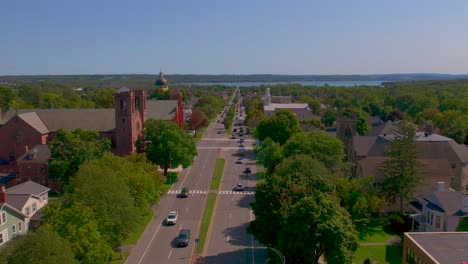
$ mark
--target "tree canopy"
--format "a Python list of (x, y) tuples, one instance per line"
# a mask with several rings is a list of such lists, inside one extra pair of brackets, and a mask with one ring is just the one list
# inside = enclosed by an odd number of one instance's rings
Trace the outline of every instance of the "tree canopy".
[(379, 169), (384, 175), (384, 181), (381, 183), (383, 192), (388, 201), (394, 203), (398, 198), (400, 203), (400, 211), (403, 212), (403, 200), (412, 198), (414, 190), (421, 179), (418, 173), (419, 162), (417, 160), (417, 154), (414, 147), (416, 136), (416, 128), (413, 124), (405, 122), (400, 122), (398, 128), (395, 132), (396, 135), (392, 142), (389, 150), (387, 153), (390, 159), (384, 162)]
[(180, 128), (174, 123), (169, 121), (151, 120), (147, 120), (144, 125), (144, 128), (142, 142), (144, 142), (146, 147), (145, 150), (148, 160), (160, 166), (164, 171), (164, 175), (166, 176), (168, 168), (174, 168), (180, 166), (187, 167), (191, 165), (194, 158), (197, 154), (195, 143), (193, 138)]
[(103, 155), (110, 150), (111, 144), (110, 140), (106, 138), (100, 139), (98, 132), (92, 131), (86, 131), (81, 129), (77, 129), (74, 131), (69, 131), (61, 129), (57, 131), (55, 139), (49, 143), (51, 154), (51, 160), (49, 163), (49, 177), (61, 179), (62, 186), (66, 186), (68, 183), (70, 178), (74, 176), (80, 166), (86, 161), (100, 158)]
[(301, 131), (299, 126), (299, 122), (296, 116), (289, 111), (279, 111), (271, 117), (263, 119), (260, 123), (257, 129), (257, 133), (259, 140), (263, 140), (267, 138), (271, 138), (274, 141), (282, 145), (292, 136), (297, 133)]

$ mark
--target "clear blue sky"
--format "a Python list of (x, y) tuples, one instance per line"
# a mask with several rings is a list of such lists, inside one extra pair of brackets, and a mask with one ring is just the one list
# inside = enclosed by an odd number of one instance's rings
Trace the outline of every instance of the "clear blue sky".
[(390, 1), (370, 0), (337, 1), (313, 0), (209, 0), (137, 0), (133, 1), (105, 0), (0, 0), (0, 75), (21, 74), (91, 74), (158, 73), (161, 66), (167, 74), (254, 74), (261, 73), (284, 74), (363, 74), (386, 73), (468, 73), (468, 0), (394, 0)]

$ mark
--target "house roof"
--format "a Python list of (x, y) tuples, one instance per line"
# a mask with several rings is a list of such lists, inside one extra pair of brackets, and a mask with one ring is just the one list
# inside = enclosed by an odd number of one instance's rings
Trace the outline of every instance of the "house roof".
[(292, 109), (287, 109), (289, 110), (297, 117), (299, 121), (317, 120), (321, 120), (321, 117), (312, 113), (308, 108), (296, 108)]
[(306, 124), (301, 124), (299, 125), (302, 131), (307, 132), (320, 130), (319, 128), (314, 125), (310, 123), (304, 123)]
[(463, 209), (462, 201), (463, 193), (461, 192), (454, 191), (450, 189), (447, 189), (443, 191), (435, 191), (430, 194), (424, 198), (428, 202), (433, 204), (440, 208), (442, 211), (449, 215), (456, 215), (459, 211)]
[(382, 123), (383, 124), (377, 126), (370, 130), (367, 134), (367, 136), (376, 136), (389, 134), (393, 134), (398, 128), (398, 127), (395, 122), (390, 121), (386, 121), (388, 122)]
[(30, 198), (31, 196), (31, 194), (7, 194), (7, 204), (11, 205), (12, 206), (18, 210), (21, 211), (24, 206)]
[(36, 112), (30, 112), (28, 113), (23, 113), (18, 115), (18, 117), (22, 119), (27, 123), (29, 124), (40, 133), (43, 134), (45, 134), (49, 132), (48, 128), (45, 125), (39, 117)]
[(49, 188), (35, 182), (29, 180), (29, 181), (20, 184), (12, 187), (6, 190), (7, 195), (14, 194), (30, 194), (38, 196), (43, 194), (49, 191), (50, 190)]
[(369, 116), (367, 119), (367, 123), (368, 125), (371, 129), (379, 126), (385, 123), (382, 119), (379, 118), (374, 116)]
[(48, 145), (37, 145), (34, 147), (26, 153), (21, 156), (16, 160), (19, 162), (28, 162), (26, 163), (33, 162), (47, 162), (49, 159), (51, 155)]
[(26, 217), (28, 217), (19, 210), (14, 207), (8, 203), (0, 203), (0, 208), (1, 210), (5, 210), (5, 208), (9, 209), (10, 210), (18, 215), (19, 215), (24, 218)]
[(354, 150), (355, 150), (357, 156), (367, 156), (370, 150), (376, 141), (377, 140), (377, 136), (354, 136), (353, 139)]
[(463, 263), (463, 261), (468, 261), (468, 251), (466, 250), (468, 247), (468, 232), (416, 232), (414, 233), (405, 233), (404, 240), (409, 239), (413, 241), (416, 246), (420, 248), (422, 252), (425, 252), (430, 258), (434, 260), (434, 263)]
[[(433, 186), (434, 186), (439, 182), (445, 182), (450, 183), (454, 175), (453, 174), (450, 163), (447, 159), (418, 159), (421, 165), (419, 166), (418, 173), (422, 176), (422, 180), (423, 184), (419, 184), (415, 189), (414, 196), (422, 196), (430, 194), (433, 190)], [(358, 165), (359, 173), (363, 176), (374, 176), (375, 182), (382, 182), (385, 176), (381, 173), (379, 169), (383, 162), (389, 159), (389, 157), (381, 157), (367, 157), (362, 159), (358, 161)]]
[(178, 102), (177, 100), (149, 100), (146, 102), (147, 112), (147, 119), (164, 120), (171, 120), (175, 117), (176, 111), (176, 109)]
[(274, 111), (277, 109), (284, 109), (288, 110), (302, 108), (308, 108), (308, 104), (306, 103), (297, 103), (283, 104), (271, 103), (267, 105), (264, 105), (264, 111)]

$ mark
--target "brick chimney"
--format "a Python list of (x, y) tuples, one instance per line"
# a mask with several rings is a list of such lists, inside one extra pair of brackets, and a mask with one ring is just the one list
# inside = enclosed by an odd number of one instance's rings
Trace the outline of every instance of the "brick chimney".
[(2, 184), (0, 187), (0, 204), (2, 203), (6, 203), (7, 199), (6, 190), (5, 192), (5, 188)]
[(425, 133), (424, 133), (426, 137), (432, 134), (433, 130), (433, 124), (426, 124), (425, 127)]

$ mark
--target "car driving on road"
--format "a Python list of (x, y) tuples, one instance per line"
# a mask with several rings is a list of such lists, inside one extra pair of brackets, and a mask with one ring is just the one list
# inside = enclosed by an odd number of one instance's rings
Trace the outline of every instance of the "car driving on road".
[(242, 183), (237, 183), (237, 184), (235, 188), (236, 191), (244, 191), (244, 184)]
[(251, 173), (251, 168), (250, 167), (246, 167), (245, 169), (245, 173)]
[(176, 211), (171, 211), (166, 219), (166, 225), (175, 225), (177, 222), (178, 216), (178, 212)]
[(190, 238), (190, 230), (186, 229), (182, 229), (181, 231), (180, 229), (179, 235), (177, 239), (177, 246), (188, 246)]
[(240, 158), (236, 160), (236, 164), (243, 164), (243, 160), (244, 159)]
[(187, 187), (183, 187), (185, 188), (182, 188), (181, 193), (180, 192), (179, 197), (183, 198), (187, 198), (189, 193), (189, 189)]

